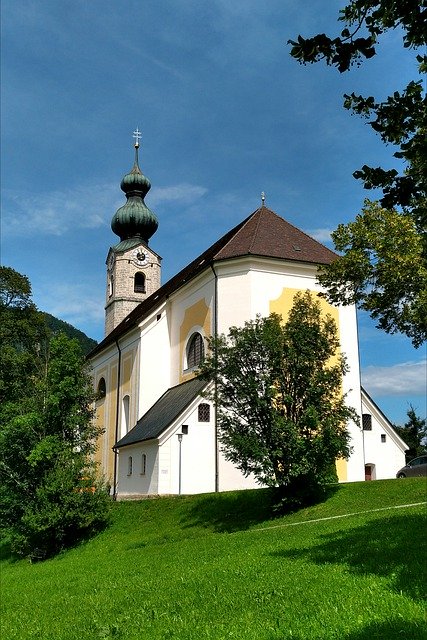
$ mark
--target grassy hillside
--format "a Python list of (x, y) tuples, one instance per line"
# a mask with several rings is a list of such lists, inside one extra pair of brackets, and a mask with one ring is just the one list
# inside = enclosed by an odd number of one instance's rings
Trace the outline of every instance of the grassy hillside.
[(38, 638), (45, 640), (92, 640), (97, 638), (214, 640), (233, 638), (241, 640), (322, 640), (425, 639), (423, 594), (425, 590), (425, 505), (414, 505), (426, 500), (425, 478), (340, 485), (324, 503), (274, 521), (268, 517), (268, 491), (262, 490), (113, 504), (111, 526), (93, 540), (54, 559), (35, 565), (10, 559), (5, 548), (2, 564), (2, 637), (8, 640)]

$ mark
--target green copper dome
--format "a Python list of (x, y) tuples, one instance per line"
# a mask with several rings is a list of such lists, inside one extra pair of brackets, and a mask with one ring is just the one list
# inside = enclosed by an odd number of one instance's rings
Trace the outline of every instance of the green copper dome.
[(150, 181), (142, 173), (138, 164), (138, 145), (135, 145), (135, 162), (131, 171), (123, 177), (120, 186), (126, 195), (127, 201), (123, 206), (118, 209), (112, 219), (111, 226), (114, 233), (119, 236), (121, 241), (132, 238), (141, 238), (144, 242), (148, 244), (149, 238), (154, 234), (158, 227), (158, 222), (155, 214), (145, 205), (144, 198), (151, 187)]

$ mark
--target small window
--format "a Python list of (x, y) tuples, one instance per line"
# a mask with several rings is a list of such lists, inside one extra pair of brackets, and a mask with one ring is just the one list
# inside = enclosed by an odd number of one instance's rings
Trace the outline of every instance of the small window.
[(183, 424), (181, 430), (182, 434), (184, 435), (188, 435), (188, 425)]
[(109, 297), (112, 297), (114, 293), (114, 277), (112, 273), (109, 277), (108, 286), (108, 293)]
[(372, 418), (371, 414), (362, 414), (362, 422), (363, 430), (370, 431), (372, 430)]
[(133, 461), (132, 456), (129, 456), (128, 459), (128, 476), (131, 476), (133, 471)]
[(206, 403), (203, 403), (198, 405), (198, 421), (201, 422), (209, 422), (210, 420), (210, 405)]
[(106, 394), (106, 384), (105, 380), (102, 376), (98, 382), (97, 391), (97, 395), (96, 399), (99, 400), (105, 398)]
[(146, 290), (145, 285), (145, 277), (144, 273), (140, 272), (135, 273), (134, 282), (134, 292), (139, 293), (145, 293)]
[(204, 358), (204, 345), (203, 338), (200, 333), (194, 333), (191, 337), (188, 344), (187, 349), (187, 369), (194, 368), (201, 364)]
[(146, 455), (145, 453), (141, 455), (141, 475), (146, 475)]
[(386, 434), (381, 434), (381, 443), (385, 443), (386, 441)]

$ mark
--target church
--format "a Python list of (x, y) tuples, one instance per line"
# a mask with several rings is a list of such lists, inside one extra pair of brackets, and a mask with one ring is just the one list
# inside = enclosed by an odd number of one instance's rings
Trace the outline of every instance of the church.
[[(206, 493), (259, 487), (254, 477), (245, 475), (223, 456), (218, 438), (215, 405), (202, 395), (207, 383), (197, 377), (198, 367), (204, 356), (207, 337), (227, 332), (231, 326), (242, 326), (246, 320), (276, 312), (286, 318), (297, 292), (310, 290), (314, 295), (322, 291), (315, 278), (318, 268), (336, 259), (336, 254), (285, 220), (266, 206), (263, 197), (261, 206), (224, 235), (166, 283), (161, 285), (161, 258), (149, 244), (158, 227), (157, 218), (144, 201), (151, 185), (139, 166), (139, 130), (135, 134), (135, 159), (133, 167), (120, 183), (127, 200), (113, 216), (111, 226), (120, 241), (108, 250), (105, 316), (105, 338), (89, 355), (96, 393), (96, 421), (104, 430), (98, 444), (97, 459), (115, 497), (122, 499), (158, 495)], [(405, 463), (406, 444), (401, 440), (384, 414), (361, 386), (356, 311), (354, 306), (332, 306), (321, 297), (322, 311), (331, 314), (338, 328), (341, 350), (346, 356), (349, 368), (341, 383), (349, 405), (355, 409), (360, 419), (360, 424), (349, 423), (352, 451), (348, 460), (336, 460), (339, 482), (392, 478)]]

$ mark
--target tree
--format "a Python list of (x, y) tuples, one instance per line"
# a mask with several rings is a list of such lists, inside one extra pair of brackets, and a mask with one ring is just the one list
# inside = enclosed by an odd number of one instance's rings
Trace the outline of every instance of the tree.
[(43, 368), (48, 338), (48, 331), (42, 315), (38, 311), (31, 299), (31, 286), (27, 277), (20, 274), (11, 268), (1, 266), (0, 271), (0, 341), (2, 346), (0, 350), (0, 407), (7, 403), (16, 402), (23, 405), (28, 398), (28, 382), (40, 373), (39, 368)]
[(339, 343), (335, 323), (329, 315), (322, 317), (319, 303), (308, 292), (296, 295), (286, 324), (277, 313), (246, 322), (242, 328), (231, 327), (228, 336), (222, 335), (209, 339), (210, 354), (203, 363), (201, 370), (202, 376), (215, 382), (209, 397), (216, 402), (219, 436), (226, 458), (234, 463), (246, 475), (253, 473), (260, 483), (277, 488), (281, 505), (292, 508), (315, 499), (331, 481), (336, 481), (335, 460), (340, 457), (347, 458), (350, 452), (347, 421), (357, 419), (354, 411), (346, 405), (341, 390), (342, 377), (347, 369), (344, 356), (338, 354)]
[(398, 331), (411, 337), (415, 346), (421, 345), (427, 334), (427, 264), (423, 256), (424, 250), (421, 236), (417, 230), (412, 217), (382, 208), (379, 204), (366, 201), (361, 214), (356, 216), (356, 220), (346, 225), (340, 224), (332, 236), (335, 246), (343, 255), (327, 268), (321, 270), (318, 279), (327, 290), (327, 297), (331, 303), (357, 304), (374, 318), (378, 320), (378, 326), (390, 334)]
[(0, 409), (0, 519), (3, 531), (10, 540), (14, 552), (37, 560), (54, 554), (102, 527), (107, 519), (109, 498), (102, 481), (98, 478), (93, 456), (99, 430), (92, 421), (93, 392), (92, 383), (78, 342), (61, 335), (49, 337), (43, 317), (31, 301), (31, 289), (27, 278), (18, 274), (19, 278), (13, 278), (15, 284), (21, 282), (22, 289), (17, 288), (12, 298), (7, 291), (11, 279), (0, 280), (3, 287), (0, 297), (0, 301), (9, 300), (2, 307), (2, 329), (5, 325), (9, 329), (2, 332), (8, 357), (0, 363), (7, 366), (12, 362), (15, 374), (11, 375), (2, 367), (0, 385), (2, 396)]
[(418, 416), (416, 414), (414, 407), (410, 404), (410, 408), (407, 412), (408, 420), (403, 427), (396, 425), (394, 427), (398, 434), (409, 447), (406, 453), (406, 460), (408, 461), (427, 452), (427, 423), (426, 419), (422, 419)]
[[(344, 96), (344, 107), (365, 118), (384, 143), (395, 145), (399, 149), (393, 155), (405, 166), (403, 171), (364, 166), (353, 174), (367, 189), (380, 188), (383, 193), (379, 206), (393, 217), (394, 223), (389, 231), (381, 224), (372, 224), (372, 219), (365, 222), (362, 215), (357, 221), (357, 228), (342, 224), (333, 236), (337, 249), (344, 251), (345, 261), (341, 258), (323, 270), (320, 281), (332, 294), (330, 299), (345, 304), (355, 301), (379, 320), (379, 326), (389, 332), (401, 332), (412, 338), (414, 346), (419, 346), (427, 337), (427, 290), (426, 279), (414, 286), (420, 261), (425, 273), (427, 257), (427, 99), (424, 93), (422, 80), (412, 80), (402, 91), (396, 91), (381, 103), (371, 96), (365, 97), (353, 94)], [(346, 25), (339, 36), (332, 38), (324, 34), (288, 41), (292, 46), (291, 55), (304, 65), (324, 60), (326, 64), (336, 66), (340, 72), (348, 71), (350, 67), (376, 55), (376, 45), (381, 35), (390, 29), (400, 28), (403, 35), (403, 47), (410, 49), (424, 48), (427, 40), (427, 13), (424, 0), (406, 0), (400, 3), (393, 0), (352, 0), (340, 12), (339, 20)], [(396, 229), (404, 243), (406, 235), (408, 249), (415, 232), (418, 237), (414, 271), (407, 270), (403, 279), (397, 262), (396, 269), (382, 257), (381, 244), (385, 240), (391, 247)], [(359, 256), (362, 250), (370, 258), (365, 277), (361, 277)], [(427, 55), (416, 55), (414, 61), (423, 75), (427, 69)], [(395, 275), (402, 286), (393, 286)], [(386, 269), (390, 273), (387, 279), (382, 278)], [(416, 310), (408, 314), (408, 308)]]

